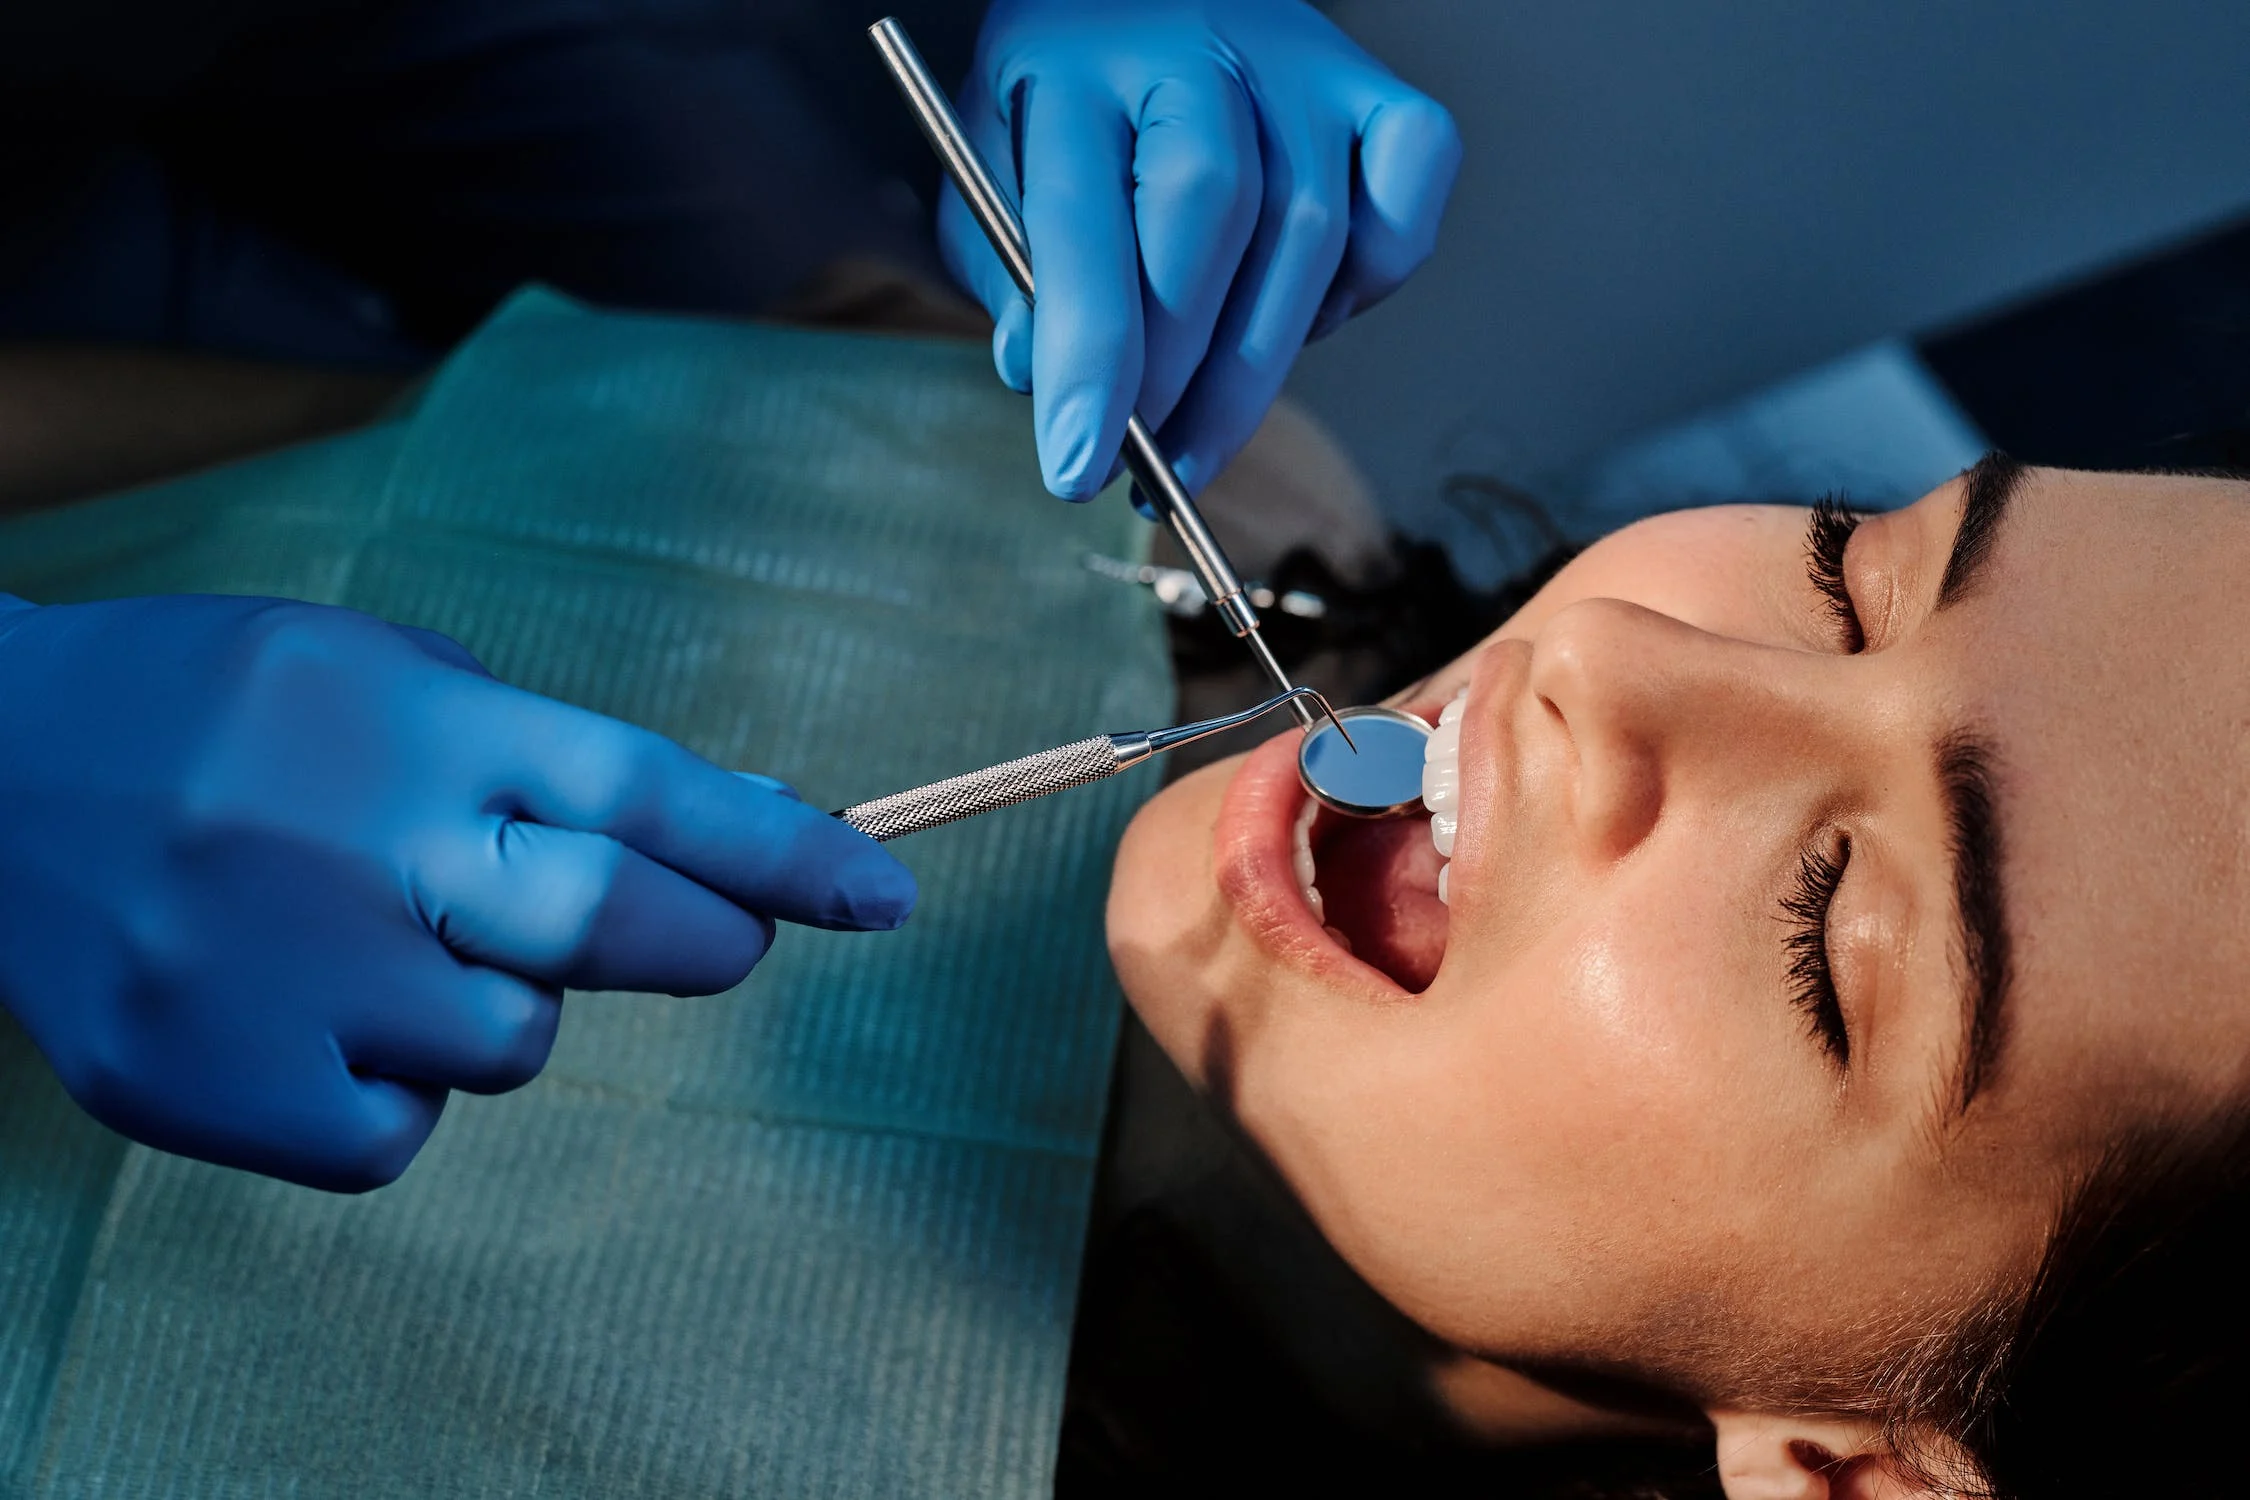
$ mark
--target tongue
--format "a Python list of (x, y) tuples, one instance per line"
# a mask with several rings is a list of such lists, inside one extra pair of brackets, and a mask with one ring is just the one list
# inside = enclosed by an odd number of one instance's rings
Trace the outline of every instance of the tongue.
[(1315, 829), (1316, 883), (1322, 895), (1326, 922), (1347, 937), (1356, 956), (1415, 994), (1427, 988), (1435, 976), (1446, 945), (1449, 909), (1437, 899), (1437, 879), (1442, 860), (1433, 846), (1427, 817), (1406, 817), (1374, 821), (1342, 819), (1324, 813), (1326, 827)]

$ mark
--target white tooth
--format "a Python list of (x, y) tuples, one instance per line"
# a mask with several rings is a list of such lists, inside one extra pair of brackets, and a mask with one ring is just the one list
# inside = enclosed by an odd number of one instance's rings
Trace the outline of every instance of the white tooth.
[(1450, 863), (1441, 865), (1437, 882), (1437, 896), (1441, 903), (1449, 905), (1448, 882)]
[(1457, 762), (1451, 761), (1425, 763), (1422, 780), (1422, 798), (1427, 808), (1433, 813), (1458, 814), (1460, 806), (1459, 773)]
[(1463, 701), (1456, 697), (1425, 743), (1422, 797), (1425, 805), (1432, 813), (1457, 817), (1460, 809), (1459, 768), (1460, 716), (1454, 711)]
[(1322, 898), (1315, 885), (1316, 867), (1310, 844), (1310, 832), (1318, 813), (1318, 804), (1308, 799), (1294, 822), (1292, 856), (1293, 872), (1306, 904), (1318, 921), (1322, 919), (1324, 908)]
[(1440, 726), (1449, 726), (1457, 724), (1463, 716), (1467, 691), (1464, 687), (1441, 711), (1439, 722)]
[(1453, 853), (1458, 826), (1458, 817), (1451, 814), (1432, 814), (1430, 828), (1433, 844), (1440, 855), (1450, 858)]
[(1318, 923), (1325, 923), (1325, 905), (1323, 896), (1316, 887), (1309, 884), (1303, 887), (1303, 894), (1308, 908)]

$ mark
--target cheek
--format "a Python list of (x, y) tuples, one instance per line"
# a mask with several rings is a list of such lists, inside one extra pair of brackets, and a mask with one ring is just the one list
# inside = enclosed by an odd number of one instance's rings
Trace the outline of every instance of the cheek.
[(1697, 926), (1622, 904), (1600, 917), (1548, 935), (1500, 970), (1456, 965), (1421, 999), (1382, 1012), (1341, 1005), (1277, 1021), (1246, 1070), (1238, 1109), (1333, 1242), (1380, 1291), (1436, 1332), (1479, 1348), (1537, 1349), (1546, 1341), (1603, 1337), (1608, 1320), (1631, 1322), (1739, 1237), (1734, 1218), (1755, 1072), (1726, 1028), (1724, 1004), (1690, 976), (1712, 973), (1711, 955), (1693, 951)]
[(1775, 1049), (1790, 1036), (1779, 998), (1762, 1008), (1762, 983), (1780, 966), (1780, 925), (1743, 918), (1770, 901), (1754, 865), (1723, 852), (1765, 848), (1772, 840), (1762, 809), (1746, 805), (1703, 816), (1682, 809), (1623, 865), (1593, 869), (1549, 847), (1563, 838), (1544, 829), (1519, 829), (1534, 847), (1501, 846), (1473, 900), (1459, 911), (1434, 1001), (1458, 1013), (1465, 1037), (1449, 1065), (1495, 1075), (1456, 1083), (1456, 1092), (1524, 1101), (1525, 1121), (1549, 1138), (1606, 1131), (1625, 1149), (1640, 1136), (1691, 1145), (1720, 1126), (1741, 1127), (1746, 1107), (1787, 1068)]
[(1539, 967), (1516, 980), (1529, 998), (1518, 1056), (1519, 1086), (1549, 1124), (1548, 1133), (1630, 1181), (1647, 1172), (1709, 1196), (1708, 1220), (1754, 1213), (1811, 1108), (1828, 1096), (1829, 1084), (1779, 990), (1781, 923), (1744, 918), (1770, 900), (1750, 868), (1727, 868), (1711, 851), (1756, 846), (1749, 828), (1734, 827), (1691, 835), (1680, 828), (1578, 898), (1582, 915), (1534, 955)]
[(1480, 995), (1465, 1007), (1474, 1028), (1469, 1053), (1487, 1058), (1491, 1073), (1474, 1092), (1502, 1106), (1511, 1147), (1553, 1180), (1604, 1184), (1630, 1201), (1658, 1179), (1669, 1185), (1715, 1186), (1742, 1131), (1742, 1106), (1754, 1093), (1744, 1082), (1756, 1072), (1722, 983), (1730, 969), (1712, 936), (1720, 931), (1675, 890), (1666, 900), (1642, 906), (1626, 891), (1596, 914), (1541, 943), (1506, 983), (1517, 1003), (1501, 1006)]

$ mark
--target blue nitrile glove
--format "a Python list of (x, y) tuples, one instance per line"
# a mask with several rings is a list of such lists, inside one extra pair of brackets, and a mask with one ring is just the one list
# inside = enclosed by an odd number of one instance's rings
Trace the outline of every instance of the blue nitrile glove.
[(0, 595), (0, 995), (82, 1106), (118, 1131), (156, 1147), (328, 1189), (363, 1190), (396, 1178), (432, 1131), (449, 1089), (497, 1092), (524, 1084), (544, 1065), (556, 1032), (563, 986), (700, 994), (737, 983), (769, 948), (775, 918), (833, 928), (895, 928), (914, 905), (914, 880), (881, 846), (767, 780), (726, 773), (656, 734), (499, 684), (453, 641), (341, 609), (256, 599), (179, 596), (36, 609)]
[(1191, 491), (1199, 491), (1250, 438), (1279, 392), (1299, 348), (1395, 290), (1429, 255), (1460, 158), (1460, 141), (1448, 112), (1398, 79), (1301, 0), (995, 0), (959, 107), (967, 127), (997, 174), (1019, 191), (1037, 285), (1037, 314), (1026, 305), (956, 192), (947, 187), (938, 228), (948, 263), (998, 320), (994, 357), (1004, 382), (1033, 394), (1039, 454), (1048, 488), (1069, 499), (1091, 498), (1114, 473), (1127, 415), (1138, 409)]

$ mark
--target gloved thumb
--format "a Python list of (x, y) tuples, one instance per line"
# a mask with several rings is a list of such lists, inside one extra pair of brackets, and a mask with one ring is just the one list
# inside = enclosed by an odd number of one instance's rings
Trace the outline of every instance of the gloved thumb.
[(949, 183), (943, 189), (939, 211), (939, 236), (949, 268), (995, 319), (993, 346), (995, 368), (1002, 382), (1021, 395), (1031, 392), (1033, 310), (1016, 286), (955, 187)]

